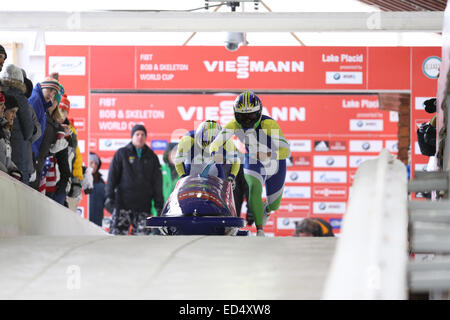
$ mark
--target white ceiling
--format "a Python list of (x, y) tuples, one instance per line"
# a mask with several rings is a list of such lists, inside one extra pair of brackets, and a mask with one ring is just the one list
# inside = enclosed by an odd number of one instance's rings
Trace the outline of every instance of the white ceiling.
[[(186, 10), (200, 8), (205, 5), (205, 0), (157, 0), (137, 1), (133, 0), (125, 1), (98, 0), (60, 1), (41, 0), (30, 2), (25, 5), (18, 1), (7, 1), (1, 4), (1, 11), (15, 10), (22, 11), (76, 11), (99, 10)], [(353, 32), (349, 33), (327, 32), (296, 32), (295, 34), (305, 45), (312, 46), (441, 46), (441, 36), (435, 33), (401, 32)], [(91, 45), (182, 45), (191, 37), (192, 33), (188, 32), (58, 32), (45, 32), (45, 44)], [(376, 12), (378, 9), (355, 0), (317, 0), (313, 1), (299, 0), (262, 0), (274, 12)], [(262, 33), (254, 32), (248, 32), (247, 37), (250, 46), (264, 46), (270, 45), (279, 46), (293, 46), (300, 45), (299, 41), (291, 34), (286, 32), (266, 32)], [(188, 45), (223, 45), (224, 34), (213, 32), (198, 32), (189, 40)], [(236, 9), (239, 12), (255, 12), (254, 4), (247, 3)], [(230, 8), (225, 5), (219, 8), (218, 12), (231, 12)], [(260, 4), (258, 12), (267, 12), (267, 8)], [(5, 32), (0, 32), (0, 41), (6, 36)], [(210, 5), (219, 4), (219, 2), (210, 1)], [(194, 12), (205, 12), (208, 10), (202, 9)], [(210, 8), (208, 12), (213, 12), (215, 8)]]

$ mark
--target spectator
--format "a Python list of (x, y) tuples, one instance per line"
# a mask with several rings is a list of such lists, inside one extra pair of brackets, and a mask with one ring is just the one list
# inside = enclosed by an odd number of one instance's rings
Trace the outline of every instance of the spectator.
[(92, 173), (94, 182), (94, 186), (93, 191), (89, 196), (89, 220), (94, 223), (101, 227), (102, 227), (103, 216), (104, 214), (105, 190), (105, 183), (99, 170), (100, 170), (102, 162), (101, 161), (97, 154), (90, 152), (89, 157), (89, 165), (92, 169)]
[[(31, 97), (30, 96), (29, 101), (35, 112), (39, 123), (40, 123), (42, 132), (45, 133), (46, 129), (47, 118), (46, 114), (49, 109), (53, 109), (57, 106), (54, 103), (56, 94), (60, 94), (61, 88), (58, 81), (50, 77), (49, 77), (34, 87)], [(41, 145), (45, 135), (43, 135), (35, 141), (32, 145), (32, 149), (35, 157), (38, 157)], [(37, 174), (41, 174), (38, 171)]]
[(132, 227), (132, 234), (149, 234), (150, 230), (146, 228), (146, 219), (151, 213), (152, 200), (154, 200), (155, 208), (159, 214), (163, 206), (162, 183), (161, 168), (159, 160), (155, 153), (146, 145), (147, 131), (143, 125), (135, 125), (131, 130), (132, 141), (126, 146), (121, 148), (116, 152), (110, 165), (108, 177), (105, 191), (106, 195), (105, 208), (112, 213), (112, 220), (110, 233), (125, 235), (127, 234), (131, 223)]
[[(29, 140), (25, 140), (26, 146), (26, 158), (29, 159), (26, 172), (33, 176), (33, 181), (36, 175), (34, 169), (35, 157), (32, 150), (32, 144), (40, 138), (42, 134), (41, 126), (38, 120), (35, 112), (32, 106), (30, 109), (33, 126), (33, 133)], [(23, 76), (26, 89), (25, 95), (28, 100), (31, 96), (33, 91), (33, 85), (32, 81), (27, 78), (26, 72), (22, 69)]]
[(296, 222), (296, 227), (295, 231), (294, 236), (301, 237), (335, 237), (332, 230), (332, 226), (326, 221), (320, 218), (305, 218), (300, 222)]
[(83, 170), (82, 166), (83, 162), (80, 150), (79, 151), (77, 131), (73, 125), (72, 126), (73, 121), (70, 121), (67, 117), (70, 111), (70, 102), (65, 94), (63, 94), (59, 106), (62, 116), (62, 122), (60, 122), (63, 127), (70, 129), (71, 135), (69, 140), (68, 153), (68, 157), (71, 173), (70, 186), (67, 201), (70, 207), (73, 211), (77, 211), (78, 204), (81, 200), (81, 191), (82, 187), (81, 183), (83, 179)]
[[(168, 198), (172, 192), (179, 178), (177, 172), (175, 168), (175, 162), (174, 162), (177, 150), (178, 143), (171, 142), (167, 146), (163, 156), (163, 163), (161, 167), (162, 177), (162, 184), (163, 182), (162, 188), (164, 203)], [(156, 209), (153, 214), (156, 215)]]
[(19, 109), (17, 100), (12, 96), (6, 95), (2, 95), (4, 100), (5, 100), (4, 104), (5, 106), (3, 114), (3, 118), (1, 118), (0, 127), (0, 170), (1, 170), (9, 174), (18, 180), (22, 180), (22, 174), (14, 163), (11, 158), (11, 148), (10, 141), (11, 131), (13, 126), (17, 111)]
[(1, 73), (4, 63), (4, 62), (7, 58), (7, 54), (3, 46), (0, 45), (0, 71)]
[(34, 129), (31, 107), (25, 95), (26, 91), (26, 86), (24, 83), (23, 73), (21, 69), (12, 64), (7, 66), (2, 75), (1, 82), (3, 93), (14, 96), (18, 103), (18, 108), (17, 117), (14, 123), (11, 133), (11, 137), (12, 159), (22, 173), (22, 181), (28, 185), (29, 178), (32, 172), (29, 172), (29, 164), (32, 159), (28, 151), (27, 141), (31, 139)]
[(59, 108), (49, 108), (49, 112), (46, 113), (45, 130), (41, 142), (35, 166), (36, 178), (30, 185), (37, 190), (39, 188), (41, 177), (45, 176), (47, 172), (43, 172), (44, 165), (47, 157), (51, 155), (55, 155), (61, 175), (57, 185), (57, 191), (49, 196), (54, 199), (60, 204), (64, 204), (67, 184), (70, 177), (70, 170), (68, 160), (67, 146), (69, 145), (68, 140), (64, 138), (70, 134), (67, 128), (65, 131), (58, 121), (62, 116)]

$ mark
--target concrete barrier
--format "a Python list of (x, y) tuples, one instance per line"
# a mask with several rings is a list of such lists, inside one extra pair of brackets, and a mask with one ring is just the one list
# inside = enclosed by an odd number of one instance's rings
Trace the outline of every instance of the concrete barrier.
[(44, 195), (16, 180), (0, 170), (0, 237), (9, 236), (34, 235), (63, 236), (92, 235), (106, 235), (107, 233), (101, 228), (91, 222), (84, 219), (72, 211), (50, 199)]
[(405, 166), (391, 155), (388, 150), (384, 148), (377, 159), (366, 161), (359, 166), (354, 180), (353, 189), (349, 199), (347, 212), (344, 216), (341, 234), (326, 283), (323, 299), (407, 299), (407, 263), (408, 259), (407, 240), (408, 215), (407, 210), (407, 179)]

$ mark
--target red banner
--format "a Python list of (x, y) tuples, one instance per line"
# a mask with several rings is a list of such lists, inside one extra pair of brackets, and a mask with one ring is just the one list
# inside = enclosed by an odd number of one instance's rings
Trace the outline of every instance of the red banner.
[[(272, 216), (266, 228), (268, 234), (290, 236), (296, 223), (305, 217), (318, 216), (329, 220), (338, 233), (356, 171), (360, 163), (376, 156), (384, 147), (396, 154), (398, 117), (395, 112), (379, 111), (376, 91), (411, 91), (411, 115), (412, 171), (422, 168), (428, 160), (417, 148), (416, 129), (418, 124), (429, 120), (432, 116), (423, 110), (423, 101), (436, 95), (436, 74), (439, 63), (440, 48), (380, 47), (241, 47), (237, 52), (230, 52), (222, 47), (176, 46), (135, 47), (127, 46), (47, 46), (47, 72), (58, 71), (72, 105), (70, 115), (78, 128), (85, 165), (88, 151), (98, 152), (104, 164), (105, 175), (115, 150), (130, 141), (130, 129), (136, 123), (145, 123), (149, 133), (149, 145), (161, 156), (168, 141), (177, 140), (183, 134), (205, 119), (215, 119), (224, 124), (233, 117), (232, 104), (237, 92), (246, 89), (267, 90), (267, 94), (259, 94), (265, 107), (264, 112), (275, 119), (290, 142), (292, 153), (288, 163), (285, 191), (280, 209)], [(204, 94), (204, 90), (229, 91), (233, 94)], [(86, 201), (80, 207), (80, 211), (87, 217)], [(281, 94), (284, 90), (302, 92), (306, 94)], [(322, 94), (336, 90), (347, 94)], [(317, 89), (323, 93), (314, 94)]]

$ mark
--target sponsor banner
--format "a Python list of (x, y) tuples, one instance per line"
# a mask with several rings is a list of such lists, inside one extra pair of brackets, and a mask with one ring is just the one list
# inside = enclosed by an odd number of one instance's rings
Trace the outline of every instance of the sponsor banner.
[(314, 142), (315, 146), (314, 145), (314, 150), (320, 152), (325, 152), (330, 151), (330, 149), (329, 142), (327, 141), (322, 140), (320, 141), (316, 141)]
[(441, 58), (436, 56), (430, 56), (425, 59), (422, 65), (422, 70), (424, 74), (427, 78), (433, 79), (437, 79), (439, 75), (440, 66), (441, 62)]
[[(305, 214), (309, 214), (311, 211), (311, 204), (308, 202), (300, 202), (289, 200), (283, 200), (278, 210), (277, 209), (277, 213), (288, 213)], [(285, 202), (288, 201), (290, 202)]]
[(79, 76), (86, 76), (86, 57), (82, 56), (49, 56), (48, 58), (49, 74), (56, 72), (60, 75)]
[(291, 140), (287, 141), (289, 142), (291, 152), (310, 152), (311, 150), (311, 140)]
[(350, 152), (365, 152), (369, 153), (373, 152), (380, 153), (383, 148), (383, 141), (381, 140), (350, 140), (349, 144), (350, 146)]
[(98, 142), (99, 147), (99, 151), (115, 151), (122, 147), (126, 145), (130, 142), (130, 138), (126, 139), (99, 139), (99, 144)]
[(78, 140), (78, 145), (80, 152), (81, 153), (85, 153), (86, 149), (85, 148), (85, 140)]
[(336, 199), (347, 199), (347, 187), (343, 187), (321, 186), (314, 186), (313, 189), (313, 198)]
[(301, 199), (306, 198), (311, 198), (311, 189), (310, 187), (292, 186), (285, 186), (283, 192), (283, 198), (297, 198)]
[(296, 226), (296, 222), (298, 223), (302, 221), (305, 218), (301, 218), (283, 217), (277, 217), (277, 229), (280, 230), (295, 230)]
[(329, 222), (333, 229), (341, 229), (342, 221), (342, 219), (338, 219), (332, 218), (329, 221)]
[(399, 122), (399, 116), (397, 111), (389, 111), (389, 121), (392, 122)]
[(421, 110), (425, 111), (425, 107), (424, 102), (429, 99), (434, 98), (432, 97), (415, 97), (415, 110)]
[(325, 83), (328, 84), (363, 84), (363, 73), (361, 72), (326, 72), (326, 78)]
[(316, 183), (327, 183), (331, 184), (336, 183), (347, 183), (347, 171), (314, 171), (313, 176), (313, 182)]
[(385, 143), (385, 148), (386, 148), (392, 153), (398, 153), (398, 141), (396, 140), (386, 140)]
[(346, 202), (327, 202), (323, 201), (325, 202), (314, 202), (313, 205), (313, 213), (316, 214), (344, 214), (346, 210)]
[(334, 168), (346, 168), (347, 166), (347, 157), (345, 156), (314, 156), (314, 167), (321, 168), (329, 168), (327, 167)]
[(375, 119), (350, 119), (350, 131), (372, 131), (376, 132), (379, 131), (383, 131), (383, 120)]
[(70, 109), (85, 109), (86, 103), (85, 104), (86, 98), (85, 96), (72, 95), (68, 95), (68, 97), (67, 97), (70, 102)]
[(151, 145), (151, 149), (155, 151), (156, 150), (165, 150), (168, 144), (168, 141), (166, 140), (152, 140)]
[(349, 167), (351, 168), (355, 168), (359, 167), (359, 165), (363, 162), (367, 160), (369, 160), (377, 158), (377, 156), (350, 156), (349, 163)]
[(287, 170), (285, 182), (288, 183), (310, 183), (311, 181), (311, 172), (309, 171), (301, 171)]
[(346, 141), (330, 141), (329, 144), (330, 151), (346, 151), (347, 149), (346, 144), (347, 146)]
[(77, 132), (84, 131), (86, 131), (86, 119), (84, 118), (79, 118), (75, 117), (74, 119), (73, 117), (73, 126), (76, 128)]
[(311, 157), (309, 156), (293, 156), (291, 161), (289, 158), (288, 161), (287, 165), (290, 166), (307, 167), (311, 166)]

